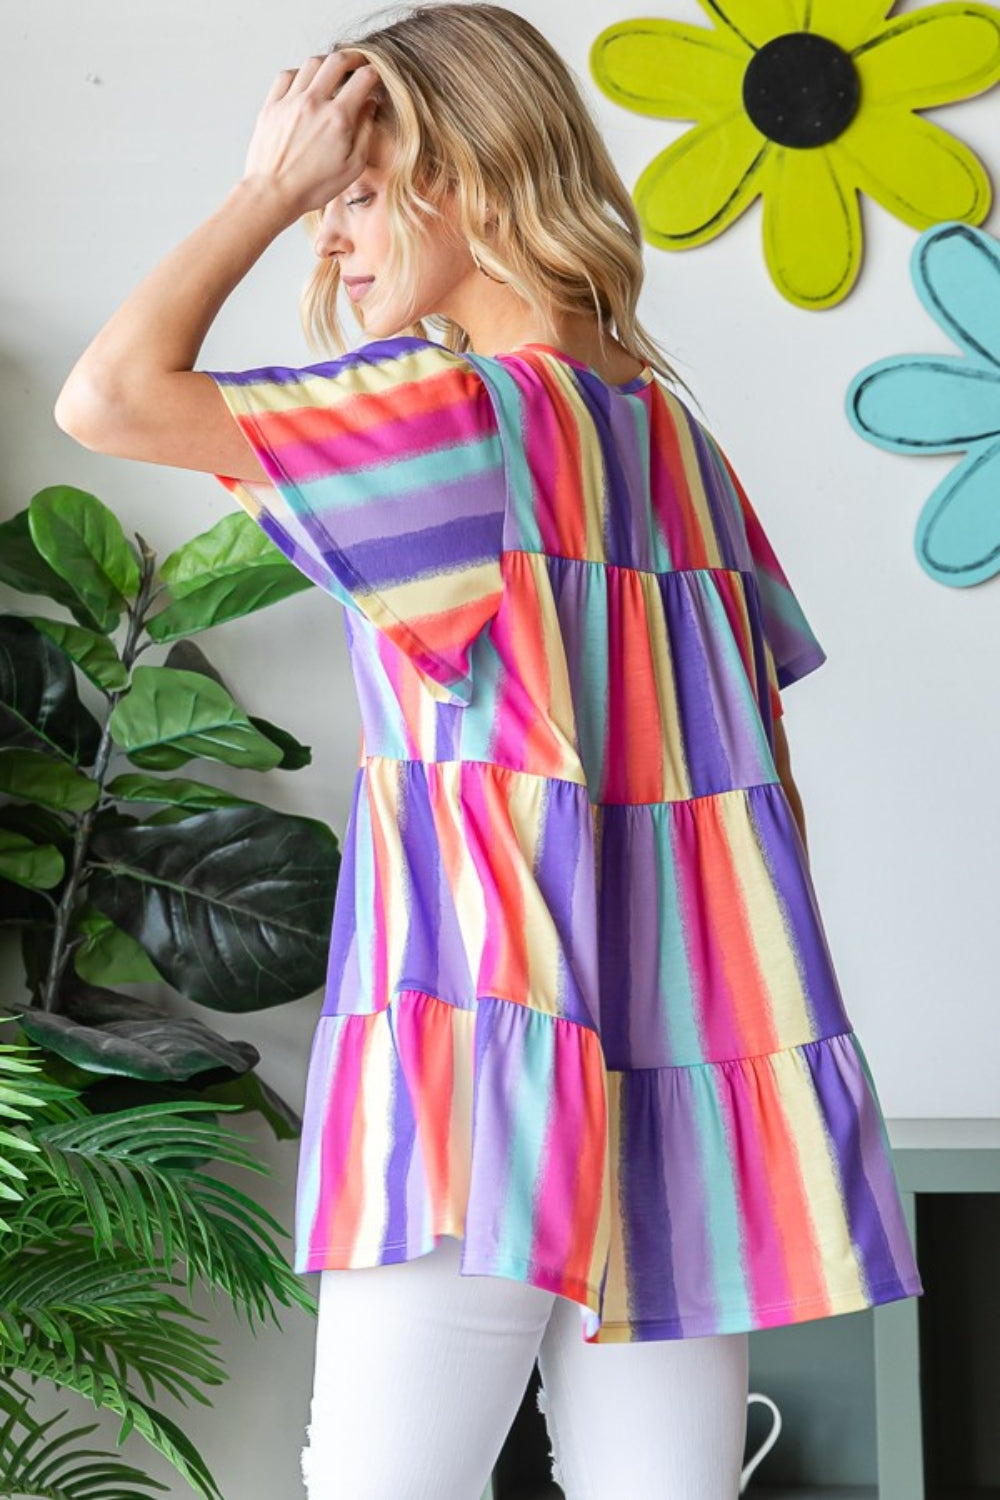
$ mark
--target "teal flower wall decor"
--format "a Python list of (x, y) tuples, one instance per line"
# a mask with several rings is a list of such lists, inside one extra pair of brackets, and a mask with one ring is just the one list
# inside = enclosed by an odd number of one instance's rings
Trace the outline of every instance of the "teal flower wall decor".
[(910, 454), (964, 453), (964, 457), (934, 490), (921, 509), (915, 533), (915, 551), (921, 566), (936, 581), (954, 587), (972, 586), (1000, 573), (1000, 242), (985, 232), (955, 221), (934, 226), (923, 234), (914, 247), (910, 269), (917, 292), (932, 317), (959, 347), (959, 355), (901, 355), (883, 359), (862, 370), (847, 389), (846, 408), (851, 425), (864, 439), (888, 451)]

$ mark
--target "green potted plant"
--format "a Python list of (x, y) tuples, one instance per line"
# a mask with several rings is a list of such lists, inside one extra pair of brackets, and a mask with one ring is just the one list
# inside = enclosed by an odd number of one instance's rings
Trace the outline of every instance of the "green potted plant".
[[(0, 623), (0, 923), (19, 930), (28, 999), (14, 1008), (24, 1032), (45, 1051), (49, 1077), (86, 1090), (90, 1108), (108, 1111), (148, 1101), (198, 1098), (262, 1111), (278, 1138), (299, 1135), (300, 1118), (255, 1071), (260, 1056), (248, 1042), (230, 1040), (178, 1008), (170, 991), (223, 1013), (244, 1013), (289, 1002), (322, 986), (340, 857), (336, 835), (317, 819), (291, 815), (185, 774), (196, 758), (264, 773), (308, 765), (311, 752), (286, 731), (244, 710), (191, 636), (269, 605), (311, 586), (244, 512), (232, 512), (160, 562), (140, 535), (132, 546), (113, 512), (93, 495), (63, 484), (39, 491), (27, 508), (0, 526), (0, 580), (18, 591), (50, 598), (72, 618), (7, 612)], [(104, 701), (97, 715), (80, 700), (77, 674), (83, 674)], [(155, 982), (157, 998), (138, 998), (115, 985)], [(154, 647), (166, 653), (156, 666), (139, 660)]]
[(47, 1079), (40, 1049), (22, 1037), (0, 1045), (0, 1496), (26, 1500), (121, 1500), (167, 1489), (113, 1452), (81, 1445), (96, 1423), (66, 1429), (66, 1411), (41, 1419), (32, 1407), (40, 1380), (119, 1415), (118, 1447), (133, 1430), (169, 1461), (194, 1492), (208, 1500), (223, 1496), (201, 1455), (179, 1426), (154, 1405), (159, 1390), (212, 1405), (206, 1389), (227, 1379), (213, 1339), (185, 1296), (198, 1281), (229, 1296), (237, 1315), (279, 1323), (274, 1304), (297, 1305), (316, 1315), (315, 1301), (288, 1267), (269, 1231), (287, 1232), (244, 1192), (202, 1168), (197, 1157), (267, 1174), (245, 1139), (219, 1126), (214, 1106), (205, 1101), (161, 1102), (95, 1115), (80, 1091)]

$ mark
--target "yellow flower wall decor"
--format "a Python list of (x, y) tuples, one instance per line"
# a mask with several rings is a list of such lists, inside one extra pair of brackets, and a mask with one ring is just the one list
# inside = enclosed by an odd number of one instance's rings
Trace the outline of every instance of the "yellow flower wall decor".
[(892, 19), (893, 0), (698, 0), (713, 28), (659, 19), (633, 19), (610, 25), (598, 35), (590, 52), (590, 69), (605, 95), (635, 113), (697, 122), (644, 168), (632, 193), (645, 236), (657, 248), (690, 249), (717, 237), (762, 194), (764, 254), (772, 279), (786, 299), (809, 310), (833, 306), (845, 298), (857, 278), (863, 250), (859, 192), (865, 192), (902, 220), (920, 230), (945, 219), (980, 224), (990, 208), (991, 186), (983, 166), (966, 144), (915, 111), (982, 93), (1000, 79), (1000, 9), (976, 3), (934, 3)]

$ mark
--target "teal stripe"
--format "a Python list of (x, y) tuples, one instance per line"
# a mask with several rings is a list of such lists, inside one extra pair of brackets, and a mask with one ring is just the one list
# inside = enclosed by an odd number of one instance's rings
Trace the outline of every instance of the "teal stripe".
[(525, 447), (521, 391), (513, 377), (498, 360), (471, 355), (466, 352), (464, 356), (479, 372), (490, 395), (503, 446), (506, 465), (507, 503), (507, 533), (504, 544), (509, 549), (543, 551), (536, 512), (535, 483), (529, 467)]
[(771, 765), (772, 753), (733, 628), (712, 573), (702, 569), (699, 579), (711, 619), (711, 641), (725, 668), (725, 680), (722, 688), (725, 695), (725, 723), (738, 712), (740, 720), (735, 735), (728, 735), (733, 756), (740, 757), (742, 744), (751, 739), (755, 741), (761, 779), (766, 779), (764, 773)]
[(310, 1049), (307, 1077), (310, 1105), (305, 1118), (311, 1128), (309, 1135), (303, 1134), (299, 1159), (296, 1198), (296, 1247), (301, 1253), (324, 1247), (315, 1245), (323, 1152), (322, 1133), (329, 1125), (329, 1087), (336, 1065), (340, 1041), (346, 1023), (342, 1017), (326, 1017), (320, 1016)]
[[(547, 1130), (554, 1065), (555, 1027), (547, 1016), (521, 1007), (525, 1011), (508, 1035), (519, 1034), (520, 1052), (517, 1069), (518, 1085), (512, 1105), (511, 1135), (505, 1208), (497, 1250), (500, 1258), (534, 1245), (534, 1201), (543, 1165), (543, 1149)], [(545, 1099), (549, 1108), (538, 1110), (539, 1099)]]
[(750, 1327), (755, 1323), (745, 1274), (743, 1242), (740, 1231), (740, 1211), (731, 1145), (726, 1128), (726, 1117), (718, 1093), (718, 1083), (723, 1070), (709, 1062), (692, 1071), (690, 1095), (702, 1156), (699, 1178), (705, 1189), (707, 1230), (713, 1261), (714, 1306), (718, 1310), (725, 1309), (729, 1326)]
[(462, 714), (460, 728), (459, 757), (464, 760), (493, 761), (496, 751), (498, 698), (502, 672), (502, 663), (493, 641), (487, 632), (476, 638), (470, 660), (470, 672), (476, 685), (476, 699)]
[[(300, 481), (289, 494), (298, 510), (349, 511), (369, 503), (372, 497), (387, 500), (437, 486), (455, 484), (482, 474), (503, 472), (502, 450), (497, 434), (493, 434), (406, 458), (395, 458), (389, 463), (382, 459), (362, 468), (351, 469), (338, 465), (331, 472), (310, 480)], [(327, 444), (327, 463), (334, 464), (334, 448)]]
[[(648, 488), (642, 494), (632, 497), (633, 517), (637, 506), (641, 513), (640, 519), (644, 520), (647, 528), (645, 557), (640, 563), (638, 559), (631, 559), (648, 572), (670, 567), (669, 550), (658, 533)], [(632, 419), (634, 444), (639, 455), (636, 467), (646, 475), (650, 475), (651, 451), (649, 423), (643, 401), (630, 399), (626, 404)]]
[(698, 1021), (698, 1010), (688, 962), (678, 883), (676, 875), (672, 833), (672, 810), (669, 805), (661, 804), (650, 808), (655, 830), (655, 875), (660, 937), (658, 981), (659, 993), (665, 997), (664, 1017), (669, 1055), (674, 1066), (703, 1061), (704, 1049)]
[(581, 713), (577, 725), (583, 764), (591, 770), (590, 775), (591, 785), (596, 789), (603, 787), (608, 711), (609, 652), (608, 647), (608, 597), (605, 585), (605, 571), (602, 564), (594, 563), (583, 568), (583, 586), (586, 596), (583, 618), (584, 625), (581, 658), (574, 672), (577, 703), (599, 705), (599, 716), (596, 723), (589, 713)]

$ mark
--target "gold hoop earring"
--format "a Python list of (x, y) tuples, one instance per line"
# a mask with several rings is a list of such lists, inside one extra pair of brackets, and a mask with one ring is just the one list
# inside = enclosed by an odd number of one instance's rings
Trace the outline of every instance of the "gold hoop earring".
[(501, 284), (507, 284), (504, 279), (494, 276), (483, 268), (474, 247), (470, 241), (469, 246), (470, 253), (477, 268), (484, 276)]

